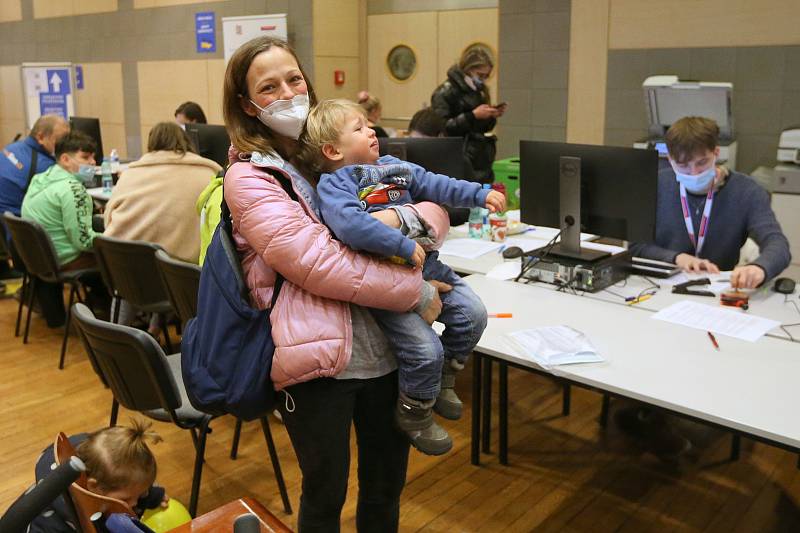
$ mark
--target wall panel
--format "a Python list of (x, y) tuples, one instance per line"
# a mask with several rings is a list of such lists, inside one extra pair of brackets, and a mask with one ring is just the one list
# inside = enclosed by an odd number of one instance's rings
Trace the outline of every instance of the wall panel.
[(95, 117), (100, 118), (101, 126), (102, 142), (105, 153), (110, 153), (111, 148), (117, 148), (121, 157), (127, 157), (127, 150), (125, 132), (124, 96), (121, 63), (110, 63), (83, 63), (84, 89), (75, 91), (75, 102), (78, 116)]
[[(382, 100), (383, 108), (383, 115), (389, 119), (409, 119), (415, 111), (429, 103), (432, 90), (444, 79), (445, 72), (439, 70), (438, 64), (437, 12), (425, 12), (378, 15), (368, 16), (368, 75), (370, 92)], [(390, 77), (386, 64), (386, 58), (390, 50), (398, 44), (408, 45), (415, 51), (417, 62), (417, 71), (408, 81), (398, 81)]]
[(0, 100), (0, 146), (3, 146), (12, 140), (15, 135), (19, 133), (23, 134), (27, 133), (25, 123), (23, 96), (21, 77), (21, 70), (19, 66), (0, 66)]
[(22, 20), (22, 11), (21, 0), (5, 0), (0, 3), (0, 22), (18, 21)]

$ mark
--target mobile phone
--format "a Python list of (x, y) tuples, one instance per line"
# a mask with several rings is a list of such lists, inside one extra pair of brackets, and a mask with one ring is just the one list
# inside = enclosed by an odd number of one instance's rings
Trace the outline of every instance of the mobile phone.
[(502, 102), (497, 104), (493, 107), (498, 108), (507, 106), (507, 102)]

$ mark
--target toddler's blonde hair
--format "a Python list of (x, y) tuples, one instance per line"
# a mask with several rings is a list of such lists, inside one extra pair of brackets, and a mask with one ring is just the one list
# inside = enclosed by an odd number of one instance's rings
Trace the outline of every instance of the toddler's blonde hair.
[(346, 118), (353, 113), (366, 117), (364, 110), (360, 105), (345, 99), (333, 99), (320, 102), (310, 110), (305, 126), (298, 140), (299, 146), (295, 158), (299, 168), (307, 177), (312, 176), (316, 178), (319, 174), (330, 170), (329, 162), (322, 152), (322, 147), (326, 144), (335, 144), (340, 139)]
[(93, 433), (77, 447), (76, 454), (86, 465), (88, 477), (95, 479), (100, 490), (105, 493), (140, 484), (152, 485), (156, 478), (157, 468), (155, 458), (147, 445), (148, 440), (154, 443), (161, 442), (160, 436), (150, 431), (151, 423), (131, 418), (131, 427), (117, 426), (102, 429)]

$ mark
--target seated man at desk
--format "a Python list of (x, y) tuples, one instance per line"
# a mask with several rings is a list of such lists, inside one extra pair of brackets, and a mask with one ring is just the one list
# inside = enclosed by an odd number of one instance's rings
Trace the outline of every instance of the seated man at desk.
[[(22, 217), (39, 223), (52, 240), (60, 267), (64, 270), (73, 270), (92, 267), (96, 264), (91, 248), (96, 234), (92, 227), (93, 202), (83, 183), (94, 179), (95, 163), (94, 157), (95, 143), (92, 138), (79, 131), (74, 131), (58, 141), (55, 146), (56, 163), (44, 172), (34, 175), (22, 203), (21, 211)], [(37, 295), (49, 327), (56, 327), (64, 321), (63, 296), (60, 287), (37, 283)], [(99, 279), (98, 283), (89, 285), (91, 300), (99, 304), (109, 299)]]
[[(769, 194), (754, 180), (748, 176), (715, 164), (720, 151), (718, 143), (719, 127), (713, 120), (701, 117), (684, 117), (673, 124), (665, 135), (670, 167), (661, 171), (658, 177), (658, 192), (655, 243), (633, 243), (630, 250), (636, 256), (674, 263), (685, 271), (717, 273), (721, 270), (732, 270), (731, 286), (743, 288), (754, 288), (775, 277), (789, 265), (790, 259), (789, 245), (771, 208)], [(759, 245), (760, 255), (749, 264), (737, 266), (741, 247), (749, 236)]]

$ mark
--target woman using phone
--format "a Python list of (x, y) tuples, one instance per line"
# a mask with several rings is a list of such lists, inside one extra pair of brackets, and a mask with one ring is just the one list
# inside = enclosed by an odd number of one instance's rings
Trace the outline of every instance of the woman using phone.
[(458, 63), (449, 68), (446, 79), (433, 93), (431, 99), (432, 108), (445, 120), (445, 132), (447, 136), (460, 136), (465, 138), (465, 153), (473, 168), (476, 182), (490, 183), (493, 181), (492, 166), (496, 152), (496, 136), (485, 134), (494, 129), (498, 117), (502, 116), (508, 105), (504, 103), (494, 106), (490, 104), (490, 96), (486, 82), (493, 69), (493, 62), (487, 51), (481, 48), (475, 47), (465, 51)]

